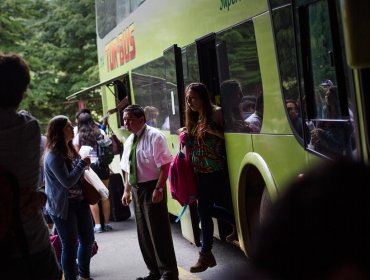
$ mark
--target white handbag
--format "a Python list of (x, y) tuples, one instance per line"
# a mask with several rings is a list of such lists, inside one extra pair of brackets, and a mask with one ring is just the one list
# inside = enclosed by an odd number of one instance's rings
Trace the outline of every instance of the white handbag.
[[(102, 200), (105, 200), (109, 198), (109, 193), (108, 189), (101, 180), (95, 172), (90, 168), (86, 169), (85, 168), (84, 176), (85, 180), (95, 187), (97, 191), (98, 191), (102, 198)], [(85, 157), (89, 155), (89, 154), (92, 149), (92, 147), (88, 146), (81, 146), (80, 151), (80, 155), (81, 157)]]
[(93, 186), (94, 186), (101, 196), (103, 201), (109, 198), (109, 191), (108, 189), (101, 180), (95, 172), (90, 168), (85, 170), (84, 175), (85, 180), (91, 184)]

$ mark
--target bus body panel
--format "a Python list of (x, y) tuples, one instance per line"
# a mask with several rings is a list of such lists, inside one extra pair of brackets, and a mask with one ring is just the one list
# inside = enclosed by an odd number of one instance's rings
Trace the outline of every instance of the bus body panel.
[[(117, 26), (102, 40), (98, 38), (99, 70), (101, 80), (103, 81), (123, 73), (142, 64), (162, 55), (164, 50), (175, 43), (181, 46), (187, 45), (193, 42), (197, 38), (203, 37), (206, 34), (219, 31), (267, 10), (267, 1), (238, 1), (228, 10), (220, 10), (220, 1), (213, 1), (209, 0), (195, 1), (146, 0), (139, 8), (133, 12)], [(132, 35), (135, 42), (136, 57), (124, 64), (108, 72), (107, 52), (109, 46), (118, 46), (122, 38), (129, 27), (133, 28)]]
[[(308, 164), (307, 153), (299, 144), (293, 135), (280, 135), (260, 134), (258, 135), (253, 135), (254, 152), (259, 154), (267, 164), (274, 179), (274, 182), (278, 192), (282, 193), (285, 187), (292, 179), (294, 180), (300, 174), (304, 174), (307, 169)], [(271, 141), (271, 137), (275, 137), (274, 141)]]
[(268, 119), (268, 122), (263, 122), (262, 125), (261, 133), (265, 133), (284, 134), (291, 133), (291, 129), (287, 121), (281, 94), (279, 78), (274, 47), (274, 41), (270, 18), (270, 13), (264, 13), (264, 14), (253, 19), (258, 49), (258, 55), (262, 80), (264, 101), (264, 119)]

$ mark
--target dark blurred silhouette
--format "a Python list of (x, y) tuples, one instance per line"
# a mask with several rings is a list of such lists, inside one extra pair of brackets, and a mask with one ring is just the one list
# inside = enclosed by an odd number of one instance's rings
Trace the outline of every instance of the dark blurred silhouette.
[(370, 279), (370, 228), (368, 224), (370, 220), (370, 205), (368, 200), (370, 196), (370, 168), (360, 163), (345, 161), (338, 162), (328, 162), (313, 169), (308, 174), (294, 182), (288, 187), (281, 197), (272, 207), (261, 228), (258, 241), (255, 248), (251, 254), (251, 258), (257, 268), (271, 276), (267, 279), (302, 279), (328, 279), (332, 280), (357, 279)]

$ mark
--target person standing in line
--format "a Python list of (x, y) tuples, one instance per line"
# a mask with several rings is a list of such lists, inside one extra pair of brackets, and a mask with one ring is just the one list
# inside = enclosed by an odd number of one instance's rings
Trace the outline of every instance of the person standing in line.
[[(56, 116), (49, 121), (46, 134), (47, 138), (44, 156), (44, 164), (45, 182), (47, 197), (47, 201), (46, 208), (54, 223), (62, 244), (61, 264), (63, 269), (65, 280), (76, 280), (76, 257), (78, 261), (78, 268), (79, 280), (83, 280), (90, 279), (90, 262), (94, 237), (93, 225), (89, 205), (84, 199), (81, 186), (81, 178), (86, 167), (89, 167), (91, 161), (89, 157), (81, 158), (72, 143), (74, 135), (72, 124), (66, 116)], [(76, 247), (77, 239), (79, 242), (77, 256), (76, 255)]]
[(61, 279), (62, 274), (49, 239), (49, 233), (41, 211), (46, 199), (45, 193), (36, 191), (39, 177), (40, 149), (40, 127), (38, 121), (27, 113), (20, 113), (16, 111), (21, 103), (30, 81), (29, 66), (18, 54), (6, 53), (0, 53), (0, 165), (16, 177), (20, 191), (20, 216), (28, 247), (29, 256), (22, 256), (20, 242), (14, 239), (14, 234), (3, 247), (3, 239), (0, 253), (1, 267), (1, 277), (10, 277), (6, 279), (26, 279), (55, 280)]
[[(91, 115), (91, 110), (87, 108), (82, 108), (82, 109), (77, 112), (76, 111), (75, 118), (75, 122), (76, 126), (74, 126), (74, 134), (76, 135), (78, 132), (78, 120), (79, 116), (83, 113), (87, 113), (87, 114)], [(95, 122), (95, 123), (101, 130), (105, 135), (107, 133), (107, 129), (108, 123), (109, 114), (105, 116), (104, 116), (101, 123), (99, 123)]]
[(145, 113), (142, 107), (138, 105), (130, 105), (123, 110), (123, 118), (125, 126), (132, 134), (126, 140), (123, 154), (121, 162), (121, 167), (125, 174), (125, 189), (122, 198), (122, 203), (127, 206), (131, 201), (131, 192), (133, 198), (137, 228), (139, 245), (145, 262), (149, 270), (149, 275), (145, 277), (140, 277), (136, 280), (157, 280), (161, 279), (178, 280), (178, 272), (176, 258), (174, 250), (168, 213), (165, 186), (172, 157), (167, 145), (166, 137), (157, 129), (146, 125)]
[[(98, 146), (97, 140), (101, 137), (104, 137), (104, 133), (95, 123), (92, 117), (89, 113), (81, 113), (78, 117), (78, 132), (75, 136), (73, 140), (73, 144), (75, 145), (77, 151), (79, 151), (80, 147), (84, 145), (90, 146), (94, 149), (90, 153), (91, 162), (91, 166), (90, 166), (99, 177), (108, 189), (109, 182), (110, 170), (108, 165), (102, 165), (98, 163), (98, 156), (97, 152)], [(90, 207), (93, 217), (95, 225), (94, 230), (95, 233), (102, 233), (103, 229), (102, 225), (104, 222), (104, 231), (109, 231), (113, 229), (111, 224), (109, 223), (110, 213), (110, 203), (109, 198), (105, 200), (101, 200), (104, 221), (101, 221), (100, 217), (99, 204), (91, 205)]]
[(192, 83), (187, 86), (185, 91), (186, 109), (186, 128), (188, 135), (187, 144), (193, 168), (196, 175), (198, 187), (198, 213), (200, 218), (202, 231), (202, 245), (198, 260), (196, 264), (190, 268), (190, 272), (195, 273), (205, 271), (208, 267), (212, 267), (216, 266), (216, 261), (212, 252), (214, 227), (212, 217), (216, 217), (233, 225), (233, 232), (226, 239), (230, 241), (237, 239), (237, 234), (234, 217), (227, 209), (214, 204), (219, 193), (223, 193), (224, 181), (225, 155), (225, 147), (222, 123), (222, 115), (221, 108), (211, 103), (207, 88), (203, 83)]

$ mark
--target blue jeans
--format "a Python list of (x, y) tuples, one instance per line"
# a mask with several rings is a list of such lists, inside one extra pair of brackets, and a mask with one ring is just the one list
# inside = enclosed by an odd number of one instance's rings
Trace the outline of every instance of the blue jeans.
[[(89, 204), (83, 201), (69, 201), (68, 216), (66, 221), (51, 214), (51, 217), (55, 224), (56, 229), (61, 240), (62, 245), (61, 262), (64, 274), (65, 280), (76, 280), (76, 273), (75, 269), (76, 265), (76, 257), (78, 261), (78, 271), (80, 276), (86, 278), (90, 278), (90, 262), (92, 251), (92, 247), (94, 240), (93, 224)], [(77, 254), (76, 253), (77, 240), (79, 240), (79, 244)]]
[(214, 226), (213, 222), (212, 217), (219, 219), (230, 224), (235, 225), (235, 220), (233, 214), (226, 209), (220, 206), (215, 205), (217, 198), (220, 194), (224, 193), (221, 188), (228, 187), (224, 184), (224, 180), (225, 182), (223, 171), (219, 171), (211, 173), (197, 173), (198, 193), (198, 213), (200, 220), (201, 224), (202, 240), (202, 245), (201, 252), (206, 252), (211, 250), (213, 245), (213, 240)]

